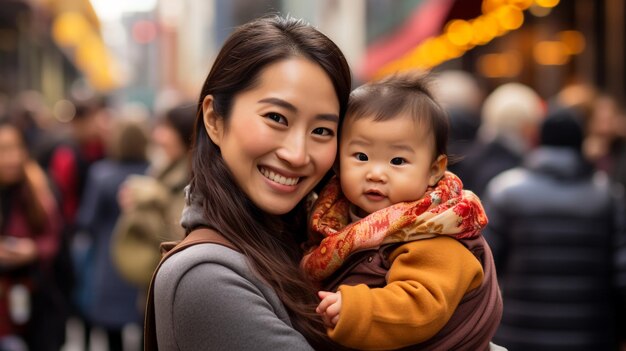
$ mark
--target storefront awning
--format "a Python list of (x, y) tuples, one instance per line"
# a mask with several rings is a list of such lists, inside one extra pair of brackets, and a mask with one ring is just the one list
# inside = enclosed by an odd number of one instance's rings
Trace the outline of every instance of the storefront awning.
[(85, 76), (87, 80), (94, 89), (101, 91), (107, 91), (118, 87), (119, 83), (116, 72), (116, 62), (104, 43), (100, 30), (100, 22), (89, 0), (38, 0), (42, 5), (48, 8), (53, 17), (52, 24), (52, 37), (56, 44), (67, 54), (70, 59)]

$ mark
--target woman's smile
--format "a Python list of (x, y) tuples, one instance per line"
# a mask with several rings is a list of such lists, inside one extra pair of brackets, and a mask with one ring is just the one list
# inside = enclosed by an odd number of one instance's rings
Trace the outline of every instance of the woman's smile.
[(264, 177), (272, 181), (281, 185), (295, 187), (299, 182), (302, 177), (285, 175), (284, 173), (280, 171), (274, 170), (261, 166), (258, 167)]

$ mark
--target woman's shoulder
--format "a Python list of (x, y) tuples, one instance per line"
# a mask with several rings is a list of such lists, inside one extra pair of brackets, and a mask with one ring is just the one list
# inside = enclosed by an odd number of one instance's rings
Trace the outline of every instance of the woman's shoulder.
[[(255, 295), (262, 296), (268, 294), (268, 288), (257, 279), (250, 268), (244, 255), (234, 250), (218, 244), (206, 243), (191, 246), (169, 257), (161, 266), (156, 274), (154, 286), (155, 302), (173, 305), (176, 299), (181, 296), (186, 296), (185, 300), (189, 299), (199, 301), (195, 298), (213, 303), (218, 303), (225, 298), (232, 298), (253, 290)], [(209, 295), (214, 298), (206, 299)], [(192, 299), (188, 296), (196, 296)]]
[(208, 243), (191, 246), (169, 257), (161, 266), (157, 275), (157, 281), (170, 279), (170, 277), (178, 279), (184, 275), (190, 270), (200, 265), (204, 265), (203, 270), (209, 273), (212, 270), (221, 270), (225, 268), (236, 274), (247, 276), (250, 272), (244, 255), (232, 249), (218, 244)]
[[(173, 255), (163, 263), (157, 274), (154, 289), (155, 314), (160, 345), (167, 349), (197, 349), (198, 345), (212, 345), (220, 349), (229, 349), (282, 350), (286, 349), (311, 350), (306, 341), (291, 325), (287, 311), (274, 291), (255, 276), (243, 254), (218, 244), (197, 244)], [(232, 337), (246, 334), (246, 338)]]

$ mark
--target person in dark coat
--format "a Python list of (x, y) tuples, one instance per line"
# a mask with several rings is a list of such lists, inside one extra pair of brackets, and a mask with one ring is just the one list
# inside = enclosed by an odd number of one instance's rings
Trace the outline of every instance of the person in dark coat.
[(97, 162), (90, 167), (84, 192), (77, 218), (77, 226), (91, 238), (91, 255), (82, 269), (80, 277), (82, 297), (79, 305), (86, 319), (87, 327), (93, 326), (107, 330), (109, 350), (122, 350), (122, 328), (128, 324), (141, 325), (142, 316), (137, 309), (138, 297), (138, 289), (125, 281), (114, 267), (110, 251), (112, 234), (120, 213), (117, 196), (120, 185), (131, 174), (142, 174), (147, 170), (146, 150), (148, 139), (143, 120), (127, 119), (118, 120), (108, 142), (108, 154), (106, 159)]
[(617, 294), (614, 272), (626, 272), (614, 263), (615, 242), (624, 237), (622, 189), (610, 181), (606, 175), (595, 171), (592, 165), (584, 159), (581, 150), (583, 139), (582, 127), (573, 110), (562, 109), (551, 113), (541, 126), (540, 146), (526, 157), (522, 166), (507, 171), (496, 177), (489, 183), (483, 202), (490, 222), (483, 233), (493, 250), (504, 300), (504, 315), (494, 341), (511, 351), (522, 350), (545, 351), (566, 350), (615, 350), (617, 346), (616, 326)]
[(530, 87), (517, 83), (508, 83), (497, 88), (488, 96), (483, 105), (481, 125), (475, 143), (470, 147), (465, 156), (455, 167), (464, 185), (464, 188), (472, 191), (481, 198), (488, 182), (502, 172), (520, 165), (524, 154), (535, 146), (537, 137), (537, 130), (544, 113), (541, 99)]
[(448, 170), (460, 177), (464, 178), (462, 161), (476, 140), (481, 121), (481, 115), (480, 111), (484, 98), (484, 92), (475, 76), (465, 71), (457, 70), (447, 70), (437, 73), (433, 91), (435, 98), (447, 112), (449, 121), (450, 129), (448, 141), (448, 149), (449, 159)]

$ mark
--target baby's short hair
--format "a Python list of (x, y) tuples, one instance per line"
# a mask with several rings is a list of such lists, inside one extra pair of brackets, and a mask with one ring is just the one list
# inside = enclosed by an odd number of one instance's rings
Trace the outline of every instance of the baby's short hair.
[(427, 74), (411, 73), (394, 74), (380, 80), (367, 83), (353, 90), (350, 96), (345, 121), (363, 118), (372, 118), (376, 121), (386, 121), (396, 118), (402, 114), (410, 115), (416, 123), (423, 123), (431, 128), (435, 143), (435, 158), (440, 155), (447, 155), (447, 148), (449, 125), (447, 113), (435, 99), (429, 89), (430, 79)]

